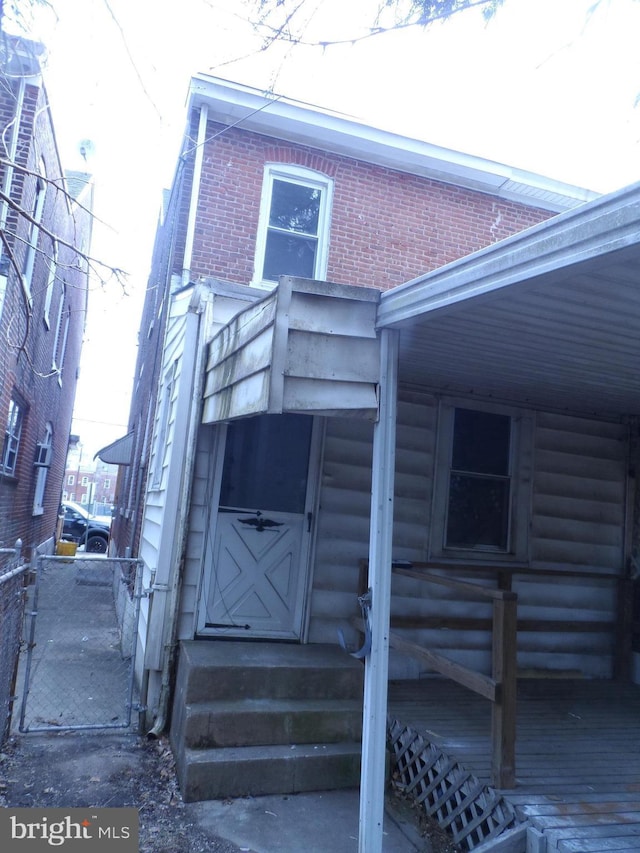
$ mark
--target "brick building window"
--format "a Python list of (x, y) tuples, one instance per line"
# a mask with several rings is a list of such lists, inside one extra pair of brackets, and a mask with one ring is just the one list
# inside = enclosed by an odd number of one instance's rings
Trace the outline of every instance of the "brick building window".
[(255, 284), (276, 284), (280, 275), (293, 275), (307, 278), (324, 279), (326, 275), (332, 188), (332, 181), (320, 173), (294, 166), (266, 165), (257, 238), (254, 280)]
[(33, 515), (41, 515), (44, 511), (44, 499), (49, 468), (51, 463), (52, 446), (53, 438), (53, 428), (51, 423), (46, 424), (43, 439), (38, 443), (35, 464), (37, 470), (33, 509)]
[(40, 224), (43, 215), (46, 190), (46, 174), (44, 160), (40, 161), (40, 173), (36, 179), (36, 185), (31, 215), (30, 228), (27, 243), (27, 250), (25, 256), (23, 268), (23, 276), (26, 289), (30, 294), (38, 241), (40, 230)]
[(58, 371), (58, 382), (62, 386), (62, 372), (64, 364), (70, 321), (70, 309), (66, 304), (66, 286), (63, 281), (61, 292), (55, 336), (53, 344), (52, 363), (52, 371)]
[(44, 314), (43, 318), (47, 328), (51, 327), (50, 313), (55, 283), (56, 278), (58, 255), (58, 244), (55, 239), (52, 243), (51, 255), (48, 260), (49, 269), (48, 274), (45, 297)]
[(73, 474), (69, 474), (67, 480), (67, 485), (71, 485), (70, 486), (75, 484), (75, 477)]
[(11, 399), (6, 424), (0, 471), (5, 474), (11, 475), (15, 474), (21, 434), (24, 417), (24, 409), (15, 399)]

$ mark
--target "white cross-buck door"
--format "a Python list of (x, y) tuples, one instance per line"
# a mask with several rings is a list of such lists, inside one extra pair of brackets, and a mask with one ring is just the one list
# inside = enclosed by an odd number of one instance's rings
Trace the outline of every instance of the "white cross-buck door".
[(298, 640), (302, 638), (308, 575), (309, 543), (312, 526), (316, 475), (310, 476), (310, 463), (315, 461), (314, 423), (312, 417), (299, 415), (263, 415), (231, 423), (227, 429), (220, 497), (210, 557), (207, 561), (199, 611), (198, 634), (204, 636), (258, 637)]

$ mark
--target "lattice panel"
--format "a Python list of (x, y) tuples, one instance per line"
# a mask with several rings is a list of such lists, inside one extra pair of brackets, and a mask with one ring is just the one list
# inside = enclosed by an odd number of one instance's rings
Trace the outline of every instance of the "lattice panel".
[(423, 806), (428, 816), (438, 821), (439, 825), (450, 833), (455, 843), (465, 850), (471, 850), (521, 823), (514, 808), (492, 789), (481, 782), (419, 733), (396, 720), (389, 720), (389, 740), (395, 763), (393, 782), (397, 788)]

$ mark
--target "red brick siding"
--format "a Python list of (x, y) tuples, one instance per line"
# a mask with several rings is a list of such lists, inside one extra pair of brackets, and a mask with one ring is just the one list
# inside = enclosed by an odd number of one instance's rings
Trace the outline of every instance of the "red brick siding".
[(334, 185), (327, 278), (335, 282), (390, 288), (548, 218), (551, 213), (487, 195), (336, 155), (328, 155), (306, 147), (286, 143), (233, 128), (216, 137), (221, 127), (209, 122), (207, 137), (214, 137), (205, 146), (191, 276), (212, 276), (246, 284), (252, 280), (256, 237), (265, 163), (293, 164), (317, 171), (333, 179)]
[[(52, 240), (40, 232), (31, 285), (30, 304), (14, 268), (10, 265), (6, 295), (0, 319), (0, 338), (10, 344), (0, 348), (0, 447), (2, 443), (10, 399), (13, 394), (26, 406), (15, 477), (0, 476), (0, 540), (7, 546), (20, 536), (27, 549), (50, 538), (55, 530), (77, 379), (77, 374), (84, 324), (87, 278), (77, 266), (75, 250), (59, 245), (58, 272), (49, 313), (50, 325), (43, 322)], [(37, 172), (41, 158), (45, 160), (47, 179), (58, 180), (62, 173), (44, 88), (27, 86), (20, 129), (17, 162), (32, 172)], [(73, 244), (88, 230), (88, 215), (77, 210), (72, 215), (65, 195), (48, 182), (41, 224), (64, 241)], [(47, 421), (53, 425), (53, 452), (44, 497), (44, 513), (33, 516), (33, 509), (37, 472), (33, 464), (38, 443), (44, 436)], [(62, 293), (62, 278), (66, 283), (64, 311), (71, 311), (62, 380), (51, 372), (56, 330)], [(31, 227), (25, 218), (13, 211), (8, 215), (5, 235), (20, 271), (24, 261), (26, 237)], [(16, 169), (10, 195), (23, 210), (31, 212), (37, 179)], [(12, 119), (16, 101), (15, 92), (0, 92), (0, 119), (3, 131)]]

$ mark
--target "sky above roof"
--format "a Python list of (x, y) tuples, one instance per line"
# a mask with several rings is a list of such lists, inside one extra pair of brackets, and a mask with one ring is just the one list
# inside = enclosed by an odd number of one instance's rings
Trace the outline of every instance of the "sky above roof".
[[(636, 104), (640, 90), (640, 0), (604, 0), (591, 15), (592, 0), (508, 0), (489, 25), (475, 9), (424, 30), (414, 28), (361, 40), (377, 4), (374, 0), (310, 0), (305, 41), (347, 40), (332, 47), (277, 45), (262, 51), (263, 36), (249, 24), (244, 0), (183, 0), (177, 5), (166, 0), (53, 0), (55, 14), (42, 17), (39, 34), (49, 47), (45, 78), (64, 167), (94, 172), (97, 222), (94, 232), (94, 254), (131, 273), (126, 295), (112, 282), (105, 288), (94, 282), (74, 427), (93, 452), (124, 433), (134, 364), (137, 327), (163, 188), (170, 184), (185, 119), (185, 103), (190, 75), (201, 71), (338, 111), (376, 126), (605, 193), (636, 181), (640, 175), (640, 109)], [(85, 161), (79, 154), (82, 140), (92, 141), (93, 154)]]

